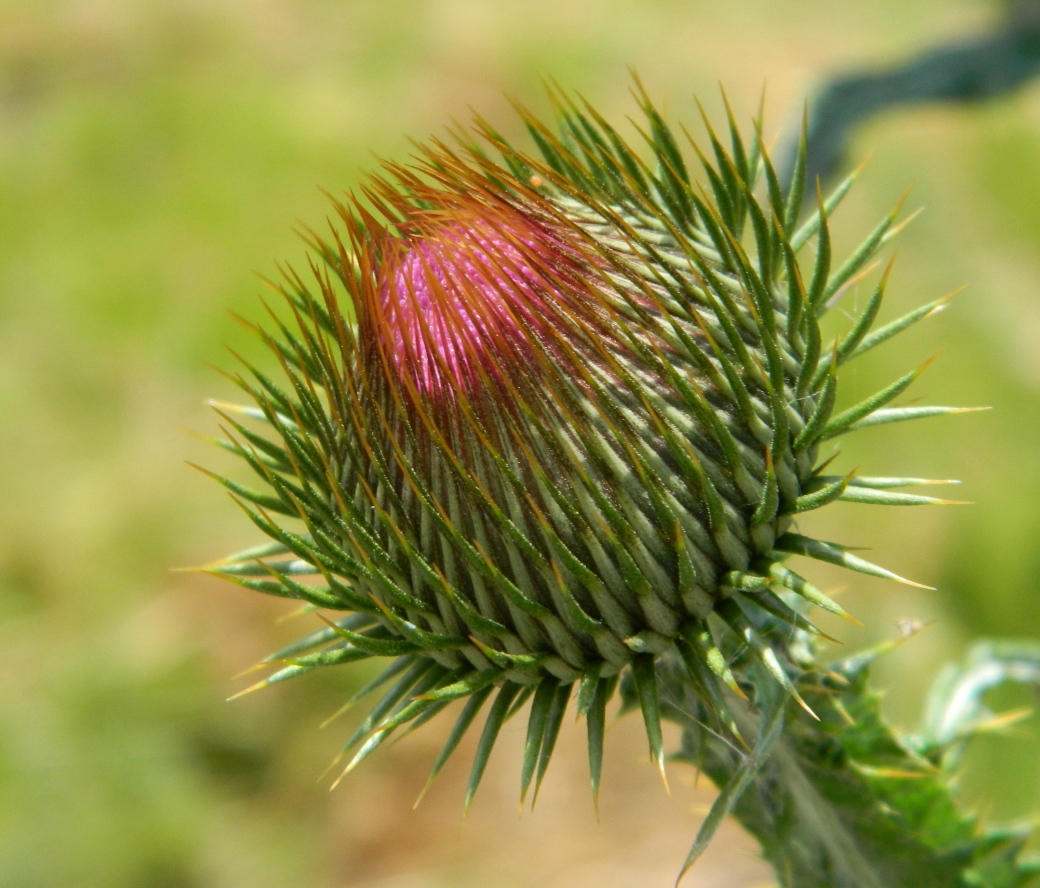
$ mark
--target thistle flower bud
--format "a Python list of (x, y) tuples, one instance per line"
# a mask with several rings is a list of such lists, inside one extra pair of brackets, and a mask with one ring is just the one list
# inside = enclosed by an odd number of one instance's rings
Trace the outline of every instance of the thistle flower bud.
[(571, 695), (587, 719), (593, 790), (599, 785), (605, 708), (623, 677), (643, 713), (653, 758), (663, 764), (656, 668), (664, 658), (685, 668), (721, 731), (736, 732), (725, 701), (743, 685), (719, 645), (736, 637), (776, 683), (796, 699), (787, 638), (814, 630), (806, 615), (813, 605), (844, 616), (842, 609), (785, 564), (792, 553), (903, 581), (838, 546), (801, 536), (791, 528), (795, 515), (838, 499), (892, 505), (940, 502), (895, 491), (920, 480), (826, 475), (816, 459), (820, 443), (863, 426), (952, 412), (953, 408), (887, 408), (921, 371), (917, 370), (843, 413), (834, 413), (838, 368), (938, 308), (936, 302), (873, 332), (888, 273), (847, 334), (822, 348), (819, 320), (896, 231), (894, 211), (842, 265), (832, 265), (828, 219), (851, 180), (797, 226), (803, 201), (804, 155), (786, 197), (758, 138), (746, 146), (732, 122), (728, 149), (708, 127), (714, 162), (692, 145), (707, 178), (708, 190), (693, 181), (674, 134), (640, 90), (650, 160), (637, 153), (594, 110), (557, 95), (558, 134), (522, 111), (541, 158), (521, 154), (479, 119), (455, 148), (435, 142), (409, 167), (391, 164), (337, 210), (343, 227), (311, 242), (324, 262), (311, 285), (291, 273), (282, 286), (296, 323), (262, 335), (281, 362), (288, 386), (256, 370), (239, 382), (256, 406), (222, 408), (231, 448), (266, 484), (260, 492), (221, 478), (272, 544), (233, 557), (210, 570), (245, 585), (344, 615), (265, 661), (277, 669), (256, 688), (329, 666), (373, 657), (395, 658), (364, 693), (390, 686), (343, 751), (353, 768), (397, 730), (424, 722), (459, 698), (466, 701), (434, 775), (492, 696), (470, 781), (471, 799), (502, 724), (531, 698), (521, 791), (543, 778)]

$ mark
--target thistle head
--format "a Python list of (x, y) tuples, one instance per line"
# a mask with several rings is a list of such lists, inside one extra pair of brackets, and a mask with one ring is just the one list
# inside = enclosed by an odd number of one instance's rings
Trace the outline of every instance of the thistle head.
[[(271, 543), (216, 565), (212, 571), (265, 593), (298, 599), (327, 614), (323, 627), (265, 661), (275, 670), (261, 687), (325, 667), (373, 657), (393, 658), (366, 693), (382, 688), (383, 697), (344, 748), (350, 770), (395, 732), (428, 719), (457, 699), (465, 701), (435, 774), (485, 705), (489, 705), (468, 794), (475, 790), (500, 727), (531, 697), (521, 790), (541, 781), (570, 699), (587, 719), (593, 789), (599, 783), (605, 709), (621, 680), (643, 713), (653, 758), (663, 763), (657, 671), (663, 662), (686, 671), (715, 730), (739, 735), (726, 703), (759, 675), (799, 702), (790, 640), (814, 631), (810, 609), (843, 610), (785, 563), (792, 553), (901, 581), (837, 545), (800, 536), (792, 527), (797, 514), (838, 499), (895, 506), (939, 501), (896, 491), (919, 480), (828, 475), (816, 456), (821, 443), (860, 427), (949, 412), (952, 408), (888, 408), (920, 371), (912, 371), (864, 402), (836, 414), (837, 369), (936, 309), (938, 302), (875, 330), (887, 274), (849, 330), (825, 348), (819, 321), (896, 231), (894, 211), (845, 262), (832, 263), (828, 220), (850, 181), (803, 219), (804, 153), (788, 189), (782, 189), (757, 135), (746, 144), (730, 118), (728, 147), (708, 127), (712, 161), (691, 143), (686, 151), (641, 90), (645, 147), (637, 151), (591, 108), (556, 95), (557, 131), (521, 111), (540, 156), (516, 150), (481, 120), (452, 147), (434, 143), (409, 166), (389, 164), (354, 197), (336, 205), (339, 221), (327, 238), (314, 235), (313, 283), (290, 273), (281, 287), (294, 317), (263, 336), (282, 365), (282, 383), (254, 370), (237, 380), (255, 404), (225, 409), (229, 447), (257, 472), (264, 491), (222, 479)], [(691, 152), (703, 168), (706, 185), (697, 183), (686, 166)]]

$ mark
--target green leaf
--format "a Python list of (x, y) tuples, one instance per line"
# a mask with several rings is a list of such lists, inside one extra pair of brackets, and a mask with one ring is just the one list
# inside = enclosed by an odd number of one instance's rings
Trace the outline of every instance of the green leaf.
[(189, 463), (192, 467), (214, 479), (232, 493), (241, 498), (268, 511), (294, 518), (299, 518), (298, 509), (291, 503), (287, 503), (279, 497), (249, 488), (194, 464)]
[(596, 663), (582, 675), (577, 696), (577, 710), (579, 717), (585, 716), (591, 707), (600, 678), (602, 663)]
[[(890, 231), (905, 199), (905, 195), (888, 216), (882, 221), (829, 279), (820, 303), (826, 304), (844, 284), (848, 282), (895, 232)], [(907, 219), (902, 225), (911, 220)]]
[(487, 717), (474, 759), (467, 788), (464, 809), (468, 811), (480, 783), (496, 740), (509, 712), (510, 706), (517, 694), (521, 690), (521, 686), (512, 682), (507, 681), (502, 684)]
[[(681, 636), (676, 644), (697, 696), (708, 704), (705, 708), (705, 713), (712, 721), (723, 725), (732, 737), (742, 744), (746, 743), (730, 711), (730, 704), (719, 681), (720, 677), (714, 667), (710, 666), (702, 652), (702, 647), (693, 642), (698, 633), (692, 628)], [(736, 693), (743, 699), (743, 692), (730, 674), (729, 680), (733, 682), (731, 689), (736, 688)], [(719, 656), (727, 673), (730, 672), (720, 652)]]
[(813, 388), (817, 387), (822, 383), (830, 361), (834, 359), (839, 367), (849, 360), (872, 326), (880, 309), (887, 283), (894, 264), (894, 258), (888, 265), (878, 285), (863, 311), (858, 315), (852, 328), (837, 345), (832, 356), (818, 368), (813, 378)]
[[(857, 475), (855, 479), (855, 486), (863, 488), (868, 488), (874, 490), (885, 490), (916, 486), (939, 485), (959, 484), (961, 482), (950, 479), (930, 479), (895, 477), (877, 477)], [(816, 476), (816, 483), (824, 485), (840, 480), (838, 476)]]
[(771, 578), (742, 571), (732, 571), (722, 576), (719, 584), (722, 589), (731, 589), (754, 593), (768, 589), (772, 583)]
[(341, 665), (366, 659), (372, 655), (351, 646), (346, 645), (300, 657), (288, 658), (285, 662), (289, 663), (261, 681), (233, 695), (229, 700), (233, 700), (255, 691), (307, 673), (318, 668)]
[(787, 512), (794, 514), (819, 508), (842, 497), (855, 473), (853, 472), (846, 476), (826, 483), (799, 496), (791, 505)]
[(613, 695), (617, 682), (617, 675), (597, 680), (594, 694), (587, 713), (587, 730), (590, 779), (593, 801), (598, 814), (598, 805), (600, 782), (602, 769), (605, 728), (605, 714), (607, 704)]
[(663, 779), (665, 779), (663, 738), (661, 727), (661, 715), (656, 674), (656, 659), (653, 655), (641, 654), (633, 659), (631, 669), (649, 743), (651, 757), (658, 769)]
[(545, 733), (547, 720), (559, 682), (550, 676), (542, 680), (535, 691), (529, 716), (522, 764), (520, 805), (522, 809), (526, 799), (527, 791), (534, 774)]
[(849, 432), (869, 427), (938, 416), (985, 411), (991, 408), (985, 407), (964, 408), (960, 407), (928, 406), (921, 407), (893, 408), (880, 409), (870, 412), (861, 419), (848, 426), (844, 431)]
[(750, 523), (751, 528), (759, 527), (775, 518), (779, 504), (779, 490), (776, 473), (773, 463), (772, 450), (767, 447), (766, 454), (766, 476), (762, 491), (761, 499), (752, 516)]
[(690, 623), (683, 633), (683, 637), (691, 649), (710, 670), (729, 687), (731, 691), (739, 697), (744, 698), (745, 694), (736, 679), (724, 655), (716, 645), (707, 627)]
[(836, 544), (816, 540), (790, 532), (784, 534), (776, 540), (774, 546), (777, 551), (798, 554), (844, 567), (867, 575), (891, 580), (907, 585), (928, 589), (932, 588), (906, 579), (890, 571), (875, 565), (846, 551)]
[(824, 202), (822, 212), (818, 209), (807, 219), (790, 240), (790, 246), (795, 253), (801, 250), (819, 230), (823, 219), (829, 218), (845, 197), (862, 170), (862, 166), (854, 170), (833, 189)]
[(856, 358), (908, 328), (919, 320), (932, 316), (945, 308), (954, 293), (917, 308), (899, 319), (884, 326), (867, 336), (848, 354), (847, 361)]
[(951, 665), (941, 674), (932, 687), (926, 705), (922, 735), (927, 743), (944, 749), (944, 757), (948, 767), (958, 761), (968, 739), (982, 730), (993, 717), (985, 706), (985, 695), (993, 688), (1011, 681), (1040, 686), (1040, 644), (1028, 641), (997, 641), (983, 640), (972, 646), (961, 665)]
[(685, 875), (705, 850), (726, 817), (730, 815), (738, 802), (766, 764), (769, 756), (781, 733), (783, 727), (786, 698), (781, 693), (774, 693), (769, 697), (759, 720), (758, 740), (752, 752), (741, 757), (740, 765), (726, 780), (699, 829), (695, 840), (683, 864), (679, 878)]
[(267, 577), (271, 575), (272, 569), (282, 576), (294, 576), (320, 575), (321, 571), (309, 562), (299, 559), (288, 561), (268, 562), (264, 563), (257, 560), (233, 563), (220, 563), (212, 565), (205, 569), (214, 574), (225, 577), (241, 576), (254, 577)]
[(458, 674), (460, 670), (450, 671), (443, 667), (436, 666), (420, 678), (409, 690), (404, 699), (388, 717), (380, 721), (333, 784), (333, 789), (349, 773), (385, 743), (397, 729), (424, 716), (430, 710), (438, 711), (444, 705), (443, 701), (431, 700), (423, 693), (438, 684), (451, 682)]
[(807, 301), (815, 314), (819, 314), (828, 293), (828, 281), (831, 263), (831, 242), (826, 212), (823, 203), (822, 196), (817, 192), (818, 205), (819, 225), (813, 274), (807, 294)]
[(862, 625), (859, 621), (852, 617), (826, 594), (797, 574), (781, 564), (774, 562), (770, 567), (770, 574), (775, 581), (812, 604), (858, 625)]
[(774, 649), (760, 634), (735, 601), (726, 601), (717, 608), (717, 612), (738, 638), (742, 638), (749, 648), (755, 653), (762, 664), (778, 685), (812, 717), (817, 718), (795, 686), (787, 670)]
[(414, 659), (413, 664), (397, 683), (390, 689), (357, 728), (341, 749), (337, 760), (343, 757), (386, 718), (403, 699), (407, 697), (422, 679), (436, 669), (442, 669), (433, 661), (424, 657)]
[(222, 569), (210, 569), (204, 571), (231, 581), (238, 585), (263, 594), (307, 602), (319, 608), (342, 610), (348, 609), (341, 598), (333, 593), (327, 588), (294, 583), (285, 578), (278, 581), (272, 580), (257, 580), (227, 572)]
[(415, 663), (417, 659), (413, 656), (405, 656), (397, 659), (377, 676), (352, 695), (336, 712), (322, 723), (323, 728), (387, 682)]
[(415, 804), (417, 806), (456, 749), (487, 699), (494, 689), (494, 685), (486, 685), (472, 692), (463, 709), (446, 742), (434, 764), (425, 786)]
[(451, 700), (472, 695), (501, 679), (501, 671), (491, 669), (478, 672), (474, 672), (454, 683), (439, 688), (425, 695), (431, 699), (440, 700)]
[(817, 397), (816, 405), (806, 425), (796, 438), (792, 446), (793, 452), (800, 453), (812, 446), (824, 433), (830, 418), (836, 398), (837, 388), (837, 379), (832, 365), (822, 390)]
[(784, 217), (784, 227), (786, 231), (793, 231), (805, 200), (808, 156), (808, 105), (803, 110), (802, 122), (792, 174), (791, 181), (788, 190), (786, 207)]
[(879, 505), (897, 505), (901, 506), (924, 505), (942, 505), (967, 504), (962, 501), (959, 501), (866, 488), (856, 485), (849, 485), (839, 499), (843, 501)]
[[(293, 657), (334, 641), (339, 637), (335, 627), (326, 626), (321, 629), (300, 638), (264, 658), (260, 663), (269, 663)], [(336, 627), (344, 628), (354, 631), (364, 630), (375, 624), (376, 620), (368, 614), (354, 614), (336, 621)]]
[(536, 802), (542, 782), (547, 771), (563, 721), (573, 688), (573, 684), (567, 683), (558, 683), (551, 707), (548, 714), (539, 757), (532, 808)]
[[(759, 737), (752, 755), (705, 728), (689, 708), (669, 710), (684, 728), (681, 758), (699, 767), (722, 790), (703, 826), (688, 863), (692, 863), (728, 811), (757, 839), (782, 888), (1020, 888), (1036, 873), (1035, 862), (1021, 852), (1031, 829), (981, 829), (976, 817), (958, 812), (948, 774), (917, 753), (917, 746), (899, 736), (882, 720), (879, 697), (867, 686), (869, 661), (857, 656), (826, 669), (810, 665), (799, 684), (820, 720), (813, 720), (799, 708), (787, 707), (782, 726), (768, 742), (769, 728), (777, 716), (776, 700), (760, 695), (772, 686), (751, 674), (760, 690), (759, 711), (734, 700), (732, 710), (745, 734)], [(674, 678), (667, 691), (670, 697), (684, 693), (677, 673), (664, 673)], [(944, 686), (944, 699), (958, 682)]]
[(396, 657), (418, 653), (421, 649), (415, 643), (396, 637), (384, 635), (380, 637), (365, 633), (356, 633), (341, 627), (336, 627), (337, 634), (347, 640), (352, 646), (367, 653), (372, 656), (381, 656)]
[(882, 390), (854, 406), (840, 413), (829, 421), (820, 434), (822, 440), (835, 437), (852, 430), (853, 425), (898, 396), (915, 381), (927, 365), (923, 365), (900, 378)]
[(890, 275), (894, 266), (894, 260), (891, 260), (886, 268), (877, 287), (871, 297), (866, 306), (857, 318), (852, 328), (841, 341), (837, 349), (837, 357), (840, 366), (853, 355), (871, 328), (879, 312)]

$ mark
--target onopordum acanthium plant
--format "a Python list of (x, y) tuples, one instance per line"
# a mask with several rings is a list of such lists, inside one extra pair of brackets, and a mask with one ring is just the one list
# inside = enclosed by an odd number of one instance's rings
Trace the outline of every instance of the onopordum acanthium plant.
[(593, 797), (599, 789), (608, 706), (615, 697), (642, 714), (652, 757), (664, 773), (663, 718), (684, 728), (680, 758), (704, 770), (721, 791), (685, 862), (691, 865), (726, 815), (733, 814), (756, 836), (784, 886), (1020, 886), (1036, 868), (1020, 856), (1026, 832), (985, 830), (954, 807), (946, 753), (963, 735), (902, 739), (886, 726), (865, 680), (872, 653), (825, 666), (817, 660), (812, 608), (849, 616), (791, 565), (793, 555), (908, 584), (841, 545), (801, 535), (797, 516), (840, 500), (888, 507), (945, 503), (910, 491), (928, 480), (833, 473), (820, 447), (857, 429), (958, 412), (953, 406), (892, 406), (924, 368), (912, 369), (858, 404), (836, 411), (839, 369), (942, 307), (942, 299), (878, 326), (888, 271), (844, 334), (825, 343), (820, 320), (853, 285), (866, 286), (874, 257), (900, 229), (898, 207), (845, 259), (833, 258), (829, 220), (855, 176), (824, 197), (806, 188), (804, 147), (789, 187), (782, 188), (756, 128), (745, 139), (729, 113), (724, 139), (708, 127), (706, 152), (670, 127), (638, 87), (640, 148), (634, 147), (589, 105), (554, 91), (555, 129), (520, 109), (537, 156), (513, 147), (485, 121), (421, 148), (409, 165), (389, 163), (342, 203), (327, 235), (308, 235), (317, 258), (307, 278), (288, 271), (278, 287), (288, 307), (257, 331), (278, 360), (279, 379), (250, 366), (232, 379), (253, 401), (247, 406), (216, 405), (226, 425), (221, 445), (243, 459), (263, 483), (260, 490), (218, 477), (270, 541), (208, 569), (258, 592), (302, 601), (324, 625), (263, 661), (275, 671), (249, 691), (323, 668), (373, 658), (390, 658), (384, 670), (348, 703), (376, 694), (378, 701), (342, 749), (341, 773), (349, 772), (390, 738), (415, 728), (456, 703), (455, 725), (432, 770), (431, 781), (471, 728), (480, 732), (465, 800), (472, 801), (504, 721), (526, 711), (527, 727), (520, 777), (521, 801), (538, 792), (568, 708), (585, 717)]

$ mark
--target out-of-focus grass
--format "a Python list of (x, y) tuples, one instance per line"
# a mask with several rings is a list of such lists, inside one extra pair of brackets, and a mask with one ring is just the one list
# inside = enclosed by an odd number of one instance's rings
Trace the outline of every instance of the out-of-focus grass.
[[(518, 826), (510, 818), (516, 761), (505, 755), (460, 839), (456, 769), (416, 815), (405, 801), (419, 790), (437, 738), (415, 737), (375, 761), (330, 798), (315, 781), (344, 728), (315, 729), (360, 677), (347, 671), (224, 705), (233, 676), (287, 636), (283, 606), (169, 567), (203, 562), (254, 540), (246, 524), (214, 485), (182, 466), (182, 459), (228, 465), (181, 430), (214, 431), (201, 400), (232, 393), (205, 365), (233, 366), (220, 344), (253, 348), (225, 310), (260, 317), (258, 272), (273, 275), (278, 259), (304, 263), (292, 224), (321, 225), (328, 208), (318, 188), (347, 189), (376, 153), (403, 158), (409, 135), (423, 137), (472, 105), (514, 134), (503, 91), (541, 107), (539, 77), (547, 74), (581, 90), (615, 119), (628, 112), (626, 65), (634, 65), (675, 117), (694, 120), (694, 92), (715, 109), (718, 80), (747, 115), (768, 80), (773, 126), (796, 115), (800, 98), (823, 69), (892, 57), (984, 24), (991, 10), (981, 2), (895, 1), (852, 5), (800, 0), (721, 3), (635, 0), (456, 0), (155, 2), (0, 1), (0, 688), (0, 887), (273, 888), (301, 885), (494, 886), (668, 884), (699, 819), (684, 786), (667, 802), (637, 758), (637, 734), (618, 726), (601, 828), (589, 816), (578, 746), (553, 773), (540, 814)], [(949, 312), (862, 364), (845, 389), (849, 399), (945, 348), (917, 391), (935, 402), (994, 405), (993, 413), (862, 434), (841, 458), (874, 471), (964, 478), (973, 507), (885, 513), (851, 505), (831, 508), (814, 522), (825, 537), (872, 545), (880, 561), (941, 589), (919, 594), (858, 578), (845, 598), (871, 630), (846, 635), (850, 647), (893, 634), (898, 618), (936, 619), (936, 628), (890, 657), (882, 671), (894, 716), (909, 724), (930, 673), (975, 634), (1040, 634), (1040, 453), (1040, 91), (981, 108), (916, 110), (881, 120), (857, 140), (857, 151), (877, 146), (874, 163), (836, 225), (845, 242), (872, 224), (910, 182), (928, 211), (904, 236), (887, 316), (969, 281)], [(1035, 723), (1023, 735), (980, 747), (967, 783), (973, 798), (994, 798), (997, 814), (1024, 813), (1040, 801)], [(693, 874), (690, 883), (748, 885), (764, 875), (733, 831), (727, 848)]]

